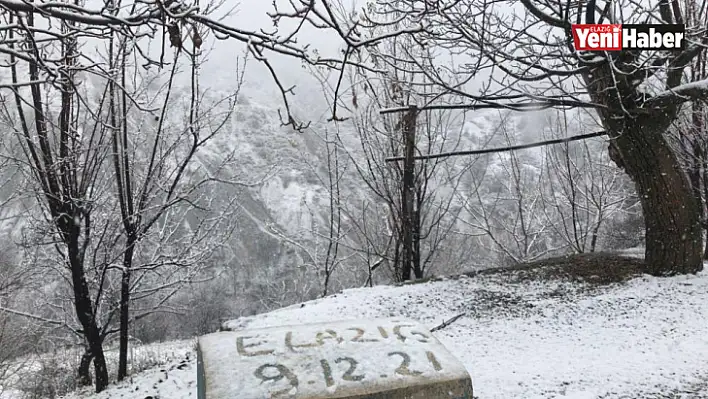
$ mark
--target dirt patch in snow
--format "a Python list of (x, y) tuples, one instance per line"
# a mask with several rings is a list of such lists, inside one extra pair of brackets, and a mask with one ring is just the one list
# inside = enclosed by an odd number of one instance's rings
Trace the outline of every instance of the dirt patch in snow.
[(644, 267), (644, 261), (635, 257), (600, 252), (594, 253), (569, 255), (545, 259), (533, 262), (520, 264), (508, 267), (488, 269), (466, 273), (464, 274), (470, 277), (493, 274), (510, 275), (514, 282), (561, 280), (600, 285), (604, 285), (623, 282), (642, 275)]

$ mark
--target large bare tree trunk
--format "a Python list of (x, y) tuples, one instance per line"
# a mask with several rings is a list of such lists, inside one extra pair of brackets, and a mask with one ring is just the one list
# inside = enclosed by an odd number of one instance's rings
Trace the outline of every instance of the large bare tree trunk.
[(642, 123), (625, 119), (621, 123), (625, 129), (614, 130), (614, 143), (622, 156), (620, 162), (634, 182), (640, 199), (644, 215), (646, 231), (646, 273), (658, 276), (662, 276), (686, 273), (695, 273), (702, 270), (702, 233), (700, 221), (700, 207), (688, 177), (681, 167), (676, 155), (669, 145), (662, 131), (651, 129), (651, 121)]
[(634, 183), (642, 206), (646, 229), (645, 272), (657, 276), (665, 276), (687, 273), (695, 273), (702, 270), (702, 233), (700, 221), (700, 205), (695, 196), (690, 180), (681, 165), (665, 134), (678, 114), (679, 106), (673, 105), (651, 108), (644, 108), (642, 97), (633, 84), (629, 75), (618, 80), (614, 70), (606, 64), (583, 76), (589, 92), (594, 102), (605, 106), (597, 110), (610, 139), (610, 156), (617, 165), (625, 170)]

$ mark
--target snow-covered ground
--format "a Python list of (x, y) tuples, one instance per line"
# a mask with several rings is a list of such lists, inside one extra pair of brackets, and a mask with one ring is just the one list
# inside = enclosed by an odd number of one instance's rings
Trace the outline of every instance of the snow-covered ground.
[[(563, 282), (520, 282), (507, 275), (484, 275), (394, 287), (388, 286), (349, 290), (327, 298), (225, 323), (230, 329), (254, 328), (358, 318), (407, 317), (420, 321), (431, 328), (464, 311), (466, 315), (434, 335), (464, 363), (472, 377), (476, 396), (483, 399), (536, 398), (708, 398), (708, 271), (697, 275), (668, 278), (641, 277), (625, 283), (599, 287)], [(196, 367), (192, 343), (184, 342), (186, 357), (136, 375), (130, 380), (98, 395), (80, 392), (66, 398), (180, 399), (196, 397)]]
[[(32, 354), (16, 359), (0, 381), (0, 399), (34, 399), (46, 396), (50, 391), (49, 386), (57, 387), (64, 383), (63, 388), (68, 388), (74, 374), (83, 352), (80, 348), (68, 348), (40, 354)], [(129, 372), (133, 369), (148, 371), (139, 374), (141, 382), (145, 375), (161, 369), (160, 365), (169, 365), (180, 366), (179, 371), (192, 366), (181, 364), (193, 353), (196, 340), (186, 341), (175, 341), (145, 345), (131, 345), (129, 352)], [(109, 368), (109, 373), (115, 375), (117, 371), (118, 355), (117, 343), (113, 345), (107, 344), (105, 354)], [(69, 396), (71, 397), (83, 397), (89, 394), (85, 390)], [(173, 396), (169, 395), (162, 398), (169, 398)], [(182, 377), (179, 382), (186, 380)], [(145, 394), (141, 399), (149, 395)]]

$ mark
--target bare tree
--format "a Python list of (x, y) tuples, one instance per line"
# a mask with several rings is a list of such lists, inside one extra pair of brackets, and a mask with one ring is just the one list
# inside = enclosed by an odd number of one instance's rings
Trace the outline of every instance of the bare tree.
[[(460, 234), (477, 238), (489, 252), (496, 255), (502, 264), (527, 262), (555, 254), (593, 252), (608, 240), (609, 221), (622, 215), (633, 201), (633, 196), (629, 195), (624, 174), (611, 164), (606, 152), (598, 151), (604, 141), (596, 139), (580, 142), (566, 142), (543, 147), (500, 152), (476, 158), (468, 166), (463, 175), (463, 189), (456, 194), (465, 211), (460, 218)], [(545, 121), (540, 120), (540, 114), (525, 120), (510, 119), (513, 114), (510, 110), (502, 114), (498, 124), (482, 139), (499, 146), (499, 141), (507, 147), (516, 146), (515, 138), (524, 135), (523, 126), (532, 122), (553, 138), (569, 137), (585, 129), (592, 129), (592, 122), (584, 119), (571, 119), (566, 111), (545, 113)]]
[(318, 149), (324, 150), (324, 160), (317, 158), (317, 161), (324, 161), (326, 165), (322, 168), (308, 160), (308, 156), (301, 151), (300, 155), (310, 172), (322, 188), (326, 191), (326, 211), (319, 207), (319, 200), (312, 204), (304, 200), (300, 204), (302, 212), (307, 212), (305, 220), (309, 221), (309, 225), (302, 225), (297, 232), (289, 234), (271, 225), (271, 231), (276, 234), (284, 241), (297, 248), (304, 258), (301, 266), (311, 269), (322, 282), (321, 297), (327, 296), (331, 289), (335, 273), (353, 256), (342, 251), (350, 229), (343, 219), (343, 179), (347, 171), (346, 159), (342, 159), (342, 151), (341, 144), (337, 139), (338, 135), (331, 132), (329, 127), (325, 126), (321, 128), (312, 126), (307, 133), (316, 136)]
[[(46, 84), (40, 76), (40, 59), (25, 57), (22, 53), (38, 55), (46, 51), (47, 44), (40, 39), (42, 29), (36, 25), (34, 13), (25, 16), (10, 14), (5, 20), (17, 29), (10, 29), (2, 46), (10, 55), (10, 66), (15, 106), (19, 124), (15, 126), (17, 133), (23, 138), (24, 150), (32, 168), (31, 172), (39, 187), (47, 219), (53, 226), (56, 241), (63, 246), (56, 246), (71, 272), (75, 309), (94, 360), (97, 391), (103, 390), (108, 382), (106, 363), (101, 344), (102, 339), (84, 267), (84, 262), (91, 235), (91, 207), (95, 186), (90, 183), (96, 179), (100, 164), (105, 148), (99, 144), (85, 150), (78, 128), (77, 110), (83, 106), (76, 90), (77, 76), (81, 68), (77, 63), (78, 53), (74, 23), (62, 22), (60, 32), (55, 33), (60, 46), (56, 68), (63, 73), (53, 75), (56, 80), (56, 89)], [(59, 95), (58, 105), (44, 96), (50, 91)], [(27, 41), (24, 53), (15, 50), (20, 46), (17, 37)], [(27, 82), (19, 69), (23, 60), (26, 67)], [(97, 130), (94, 130), (88, 141), (93, 141)], [(53, 120), (56, 111), (59, 115), (57, 123)], [(28, 86), (30, 92), (23, 91)], [(87, 166), (80, 170), (79, 165)]]
[[(461, 190), (455, 194), (465, 210), (459, 220), (464, 228), (459, 231), (465, 235), (477, 237), (483, 242), (488, 241), (490, 245), (485, 245), (489, 251), (496, 254), (502, 263), (520, 263), (532, 261), (551, 253), (563, 249), (566, 245), (553, 242), (550, 235), (554, 221), (544, 216), (542, 194), (539, 188), (542, 184), (543, 177), (542, 168), (539, 161), (527, 151), (506, 152), (475, 159), (475, 167), (468, 167), (469, 171), (464, 174), (463, 180), (468, 181), (467, 190)], [(510, 112), (501, 115), (498, 126), (491, 132), (492, 136), (499, 135), (506, 146), (513, 145), (516, 134), (509, 125)]]
[[(182, 47), (176, 48), (167, 81), (161, 82), (140, 71), (136, 58), (142, 53), (138, 44), (110, 29), (97, 37), (107, 41), (106, 68), (97, 60), (87, 68), (76, 60), (89, 54), (77, 52), (81, 39), (96, 38), (88, 27), (70, 21), (59, 24), (63, 34), (44, 40), (45, 30), (35, 27), (33, 14), (24, 15), (21, 11), (7, 15), (11, 28), (4, 34), (2, 44), (11, 48), (9, 69), (13, 84), (5, 87), (11, 91), (12, 109), (9, 102), (3, 103), (6, 125), (20, 137), (30, 178), (37, 188), (37, 197), (45, 220), (36, 222), (36, 245), (53, 245), (69, 272), (74, 314), (81, 327), (77, 328), (66, 322), (47, 320), (83, 337), (86, 351), (79, 367), (80, 381), (90, 382), (89, 367), (93, 361), (97, 392), (105, 388), (109, 377), (101, 343), (109, 335), (120, 331), (119, 379), (127, 374), (128, 323), (157, 311), (164, 311), (166, 304), (179, 288), (198, 277), (201, 269), (230, 233), (228, 213), (236, 206), (234, 198), (226, 202), (223, 214), (200, 215), (212, 206), (214, 185), (239, 183), (223, 178), (223, 170), (234, 159), (228, 158), (208, 171), (194, 165), (195, 154), (224, 127), (233, 107), (233, 98), (218, 99), (204, 106), (205, 95), (198, 87), (198, 51), (201, 35), (195, 26), (192, 32), (191, 76), (185, 102), (173, 101), (174, 83)], [(185, 123), (173, 123), (166, 111), (185, 104)], [(148, 298), (156, 298), (147, 306), (128, 312), (132, 300), (145, 303)], [(55, 56), (62, 59), (56, 70), (44, 61)], [(25, 37), (31, 47), (18, 46), (16, 37)], [(121, 275), (119, 289), (113, 284), (115, 270)], [(149, 107), (151, 103), (158, 103), (159, 117)], [(60, 266), (54, 276), (61, 280), (65, 274)], [(165, 84), (162, 89), (148, 88), (149, 83)], [(185, 218), (193, 220), (187, 230), (181, 220)], [(57, 80), (50, 83), (45, 78), (54, 76)], [(135, 252), (141, 244), (140, 257)]]
[[(687, 176), (680, 166), (677, 155), (668, 144), (666, 134), (686, 101), (706, 97), (706, 82), (685, 85), (685, 68), (704, 51), (706, 38), (701, 23), (683, 18), (690, 11), (678, 3), (661, 0), (645, 5), (632, 2), (591, 1), (586, 4), (561, 1), (536, 2), (524, 0), (511, 9), (502, 3), (473, 0), (464, 0), (447, 3), (400, 0), (377, 0), (359, 13), (346, 14), (333, 12), (335, 1), (304, 1), (279, 14), (281, 18), (293, 18), (321, 28), (326, 27), (339, 35), (346, 47), (345, 54), (353, 54), (356, 61), (362, 60), (367, 52), (379, 55), (377, 61), (422, 76), (438, 96), (451, 96), (459, 107), (525, 110), (552, 107), (582, 107), (595, 109), (611, 141), (609, 147), (613, 160), (626, 171), (636, 186), (643, 209), (646, 226), (646, 271), (654, 276), (696, 272), (702, 269), (699, 208)], [(659, 51), (579, 52), (572, 48), (571, 23), (687, 23), (686, 49), (668, 54)], [(417, 49), (443, 51), (446, 57), (422, 57), (415, 51), (394, 54), (380, 49), (379, 43), (406, 36)], [(389, 25), (393, 15), (396, 19), (398, 29), (382, 33), (376, 29)], [(485, 79), (475, 87), (470, 83), (476, 77)]]
[[(130, 85), (128, 77), (140, 74), (139, 65), (129, 64), (127, 59), (136, 47), (130, 47), (127, 39), (114, 34), (110, 39), (109, 66), (111, 70), (119, 71), (119, 76), (108, 81), (109, 103), (105, 123), (110, 126), (113, 174), (116, 182), (116, 195), (120, 209), (124, 237), (121, 263), (120, 338), (118, 381), (127, 376), (128, 335), (131, 295), (134, 288), (130, 277), (135, 271), (134, 256), (137, 245), (175, 207), (186, 204), (191, 208), (200, 208), (193, 202), (195, 194), (205, 185), (225, 182), (217, 177), (208, 175), (202, 180), (189, 181), (189, 168), (199, 151), (204, 147), (221, 131), (229, 119), (236, 103), (236, 95), (243, 80), (243, 69), (237, 61), (235, 70), (237, 83), (234, 94), (227, 98), (216, 100), (226, 109), (219, 113), (215, 108), (203, 107), (203, 93), (199, 87), (199, 71), (202, 41), (206, 33), (193, 24), (191, 28), (191, 51), (184, 50), (189, 58), (189, 85), (186, 104), (186, 124), (183, 132), (175, 136), (170, 130), (167, 114), (171, 104), (172, 89), (184, 43), (176, 49), (158, 119), (156, 127), (146, 151), (141, 151), (136, 147), (139, 141), (130, 139), (129, 131), (138, 128), (132, 125), (128, 115), (136, 109), (128, 98), (138, 98), (139, 92), (128, 93)], [(143, 89), (136, 86), (135, 91)], [(137, 158), (145, 164), (141, 165)]]
[(329, 283), (336, 268), (342, 264), (343, 259), (340, 259), (340, 243), (344, 235), (342, 229), (341, 179), (345, 171), (340, 162), (340, 149), (336, 140), (331, 140), (329, 133), (326, 129), (324, 139), (326, 147), (327, 171), (327, 184), (329, 195), (328, 241), (326, 254), (323, 269), (324, 279), (322, 296), (325, 297), (328, 293)]
[[(348, 152), (360, 177), (385, 208), (387, 225), (370, 232), (376, 234), (388, 231), (384, 252), (379, 254), (387, 260), (393, 268), (395, 281), (409, 280), (412, 273), (417, 278), (422, 278), (436, 255), (436, 250), (450, 231), (454, 218), (450, 212), (453, 196), (438, 190), (445, 184), (455, 185), (456, 180), (445, 181), (442, 159), (414, 164), (411, 158), (406, 164), (389, 164), (384, 159), (391, 154), (401, 154), (405, 148), (414, 149), (411, 154), (443, 148), (454, 148), (460, 139), (451, 134), (460, 127), (454, 125), (461, 122), (447, 115), (424, 112), (420, 115), (413, 111), (402, 119), (386, 118), (383, 129), (378, 127), (373, 113), (367, 113), (355, 123), (361, 145), (360, 150)], [(370, 102), (368, 112), (376, 109), (377, 100)], [(416, 124), (415, 141), (410, 131), (411, 124)], [(406, 257), (406, 248), (412, 249), (412, 257)], [(363, 241), (380, 241), (371, 236)], [(357, 159), (363, 153), (364, 160)], [(376, 218), (373, 214), (367, 218)], [(360, 233), (364, 231), (361, 224)]]
[[(597, 139), (591, 139), (577, 143), (566, 143), (544, 148), (544, 159), (543, 163), (544, 177), (538, 188), (541, 194), (543, 210), (557, 236), (575, 253), (593, 252), (598, 249), (600, 237), (608, 220), (614, 217), (636, 199), (625, 190), (627, 180), (621, 170), (613, 166), (606, 152), (600, 151), (604, 141)], [(561, 111), (549, 119), (550, 134), (555, 137), (568, 135), (587, 128), (592, 129), (593, 123), (577, 114), (570, 118), (567, 111)]]
[[(360, 177), (388, 213), (386, 231), (390, 231), (384, 245), (385, 251), (380, 254), (392, 267), (395, 281), (423, 278), (437, 253), (438, 246), (444, 241), (453, 225), (454, 216), (450, 213), (453, 196), (439, 188), (445, 185), (455, 185), (456, 179), (445, 181), (445, 173), (451, 166), (440, 160), (416, 162), (414, 156), (426, 153), (456, 149), (459, 145), (461, 127), (464, 123), (464, 113), (456, 113), (416, 110), (416, 102), (433, 103), (436, 97), (417, 76), (384, 64), (379, 67), (389, 71), (385, 74), (371, 74), (364, 70), (359, 70), (350, 76), (350, 89), (344, 91), (341, 87), (341, 76), (336, 86), (329, 88), (336, 98), (331, 111), (344, 110), (351, 114), (359, 140), (359, 149), (349, 149), (350, 159)], [(407, 54), (410, 50), (407, 41), (403, 39), (384, 44), (393, 53)], [(393, 106), (407, 110), (402, 115), (378, 115), (378, 109)], [(385, 159), (391, 155), (405, 157), (402, 163), (388, 163)], [(378, 239), (364, 238), (365, 247)], [(421, 56), (431, 56), (427, 51), (420, 51)], [(393, 27), (382, 27), (383, 31), (390, 31)]]
[[(194, 55), (203, 44), (205, 31), (213, 32), (218, 39), (231, 38), (244, 43), (257, 60), (268, 67), (282, 93), (287, 113), (284, 123), (300, 127), (291, 114), (287, 97), (288, 90), (280, 82), (266, 54), (272, 52), (299, 58), (313, 65), (335, 66), (337, 60), (320, 57), (297, 45), (292, 38), (283, 39), (274, 33), (246, 32), (208, 17), (220, 4), (211, 2), (201, 8), (196, 4), (176, 1), (147, 3), (136, 1), (131, 4), (106, 2), (100, 10), (80, 4), (41, 2), (30, 4), (8, 0), (2, 0), (0, 8), (4, 11), (0, 31), (0, 51), (9, 61), (2, 70), (10, 73), (10, 83), (0, 83), (0, 88), (9, 90), (14, 103), (13, 128), (21, 138), (47, 221), (53, 227), (45, 229), (70, 272), (75, 312), (81, 325), (75, 332), (84, 336), (87, 347), (83, 371), (93, 359), (97, 391), (104, 389), (109, 379), (101, 342), (111, 330), (113, 310), (100, 307), (101, 298), (113, 296), (108, 277), (116, 264), (107, 260), (117, 247), (123, 246), (120, 310), (121, 358), (119, 368), (119, 379), (126, 375), (127, 330), (132, 279), (135, 248), (146, 232), (164, 217), (168, 207), (190, 201), (184, 193), (179, 193), (179, 180), (196, 148), (209, 137), (199, 137), (196, 119), (200, 117), (193, 93), (187, 130), (193, 137), (193, 146), (185, 161), (172, 171), (177, 174), (164, 192), (160, 180), (168, 171), (163, 167), (173, 152), (157, 145), (160, 139), (155, 139), (151, 160), (140, 179), (131, 173), (127, 120), (129, 107), (144, 113), (149, 111), (131, 90), (126, 79), (126, 60), (131, 57), (133, 66), (165, 68), (171, 63), (165, 57), (167, 39), (176, 52), (171, 67), (176, 68), (180, 54)], [(112, 153), (123, 231), (116, 230), (108, 221), (96, 224), (96, 204), (107, 188), (95, 183), (104, 171), (103, 160)], [(92, 77), (107, 82), (106, 90), (97, 103), (90, 102), (82, 93), (82, 88)], [(81, 47), (92, 41), (103, 42), (109, 50), (108, 61), (104, 62), (92, 52), (81, 51)], [(149, 51), (147, 37), (152, 37), (162, 33), (162, 50), (156, 57)], [(85, 267), (88, 256), (94, 267), (96, 285)], [(99, 256), (91, 256), (91, 247), (110, 246)], [(159, 123), (161, 133), (166, 107), (162, 107)], [(164, 195), (162, 203), (152, 196), (158, 191)], [(125, 240), (110, 241), (117, 234), (125, 234)], [(186, 41), (192, 42), (191, 52), (185, 48)], [(101, 323), (101, 314), (105, 311), (106, 319)]]

